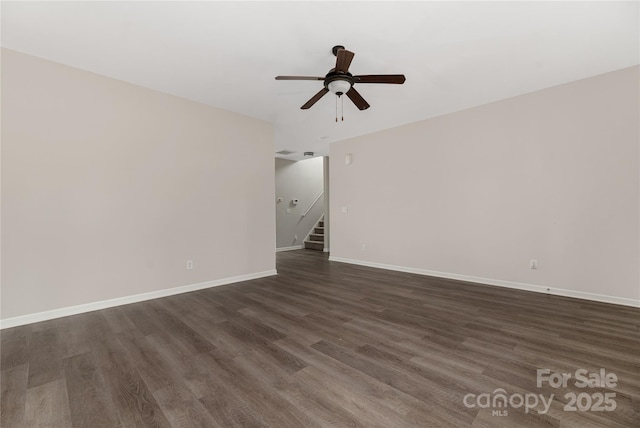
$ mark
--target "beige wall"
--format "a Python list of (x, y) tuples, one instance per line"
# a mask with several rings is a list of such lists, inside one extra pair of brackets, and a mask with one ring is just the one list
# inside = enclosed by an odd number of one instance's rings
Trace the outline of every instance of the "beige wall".
[[(432, 273), (542, 291), (548, 287), (554, 293), (634, 304), (640, 299), (639, 204), (639, 68), (634, 67), (547, 89), (468, 110), (337, 143), (331, 144), (331, 259)], [(539, 270), (530, 270), (529, 259), (538, 259)], [(345, 165), (344, 155), (353, 154), (353, 165)]]
[[(268, 123), (3, 49), (2, 63), (2, 319), (227, 278), (264, 273), (275, 270), (274, 181), (272, 127)], [(186, 260), (194, 260), (194, 270), (186, 270)]]

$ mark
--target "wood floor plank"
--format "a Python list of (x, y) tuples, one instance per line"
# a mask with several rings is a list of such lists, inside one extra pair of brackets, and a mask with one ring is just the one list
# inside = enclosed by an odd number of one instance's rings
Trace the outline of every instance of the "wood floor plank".
[(4, 370), (8, 369), (28, 363), (29, 359), (29, 346), (32, 330), (31, 325), (27, 325), (3, 330), (0, 334), (0, 367)]
[(296, 378), (305, 382), (312, 388), (316, 390), (322, 390), (333, 397), (333, 400), (340, 403), (340, 407), (345, 411), (352, 415), (352, 418), (364, 426), (385, 428), (391, 426), (397, 426), (402, 417), (391, 412), (381, 412), (374, 402), (367, 397), (354, 394), (350, 391), (349, 384), (341, 383), (335, 383), (313, 367), (308, 367), (297, 373)]
[(180, 428), (193, 428), (197, 427), (208, 428), (219, 426), (203, 404), (195, 398), (188, 388), (182, 383), (171, 384), (164, 388), (153, 392), (153, 395), (170, 423), (171, 427)]
[[(212, 354), (204, 356), (203, 363), (207, 365), (217, 381), (222, 381), (236, 398), (234, 401), (228, 401), (224, 404), (234, 406), (237, 410), (238, 402), (244, 402), (244, 411), (248, 413), (245, 416), (235, 415), (233, 419), (239, 419), (247, 417), (255, 421), (259, 425), (276, 427), (280, 426), (284, 427), (289, 426), (284, 416), (276, 411), (276, 406), (272, 406), (267, 395), (263, 391), (259, 389), (254, 381), (233, 359), (227, 358), (221, 358)], [(217, 399), (208, 394), (200, 400), (213, 406), (215, 403), (220, 404)], [(210, 413), (217, 413), (217, 409), (209, 408)]]
[(28, 365), (24, 364), (20, 366), (15, 366), (4, 369), (0, 372), (0, 427), (19, 427), (25, 425), (25, 411), (28, 376)]
[(251, 349), (255, 349), (260, 352), (285, 371), (290, 374), (300, 370), (306, 366), (304, 362), (266, 340), (254, 334), (250, 331), (241, 327), (224, 321), (221, 326), (226, 333), (231, 337), (247, 346)]
[[(405, 425), (412, 426), (419, 426), (429, 419), (434, 406), (429, 403), (425, 403), (413, 397), (350, 366), (332, 358), (324, 358), (322, 353), (286, 338), (277, 342), (277, 344), (307, 362), (308, 366), (320, 370), (322, 377), (328, 382), (333, 382), (337, 384), (347, 384), (352, 395), (364, 396), (375, 402), (374, 407), (385, 414), (392, 414), (391, 418), (394, 419), (401, 415)], [(335, 398), (335, 394), (331, 394), (331, 398)]]
[(467, 409), (462, 410), (462, 403), (453, 401), (457, 397), (449, 391), (441, 389), (437, 386), (427, 384), (427, 382), (416, 382), (411, 376), (393, 369), (385, 365), (357, 355), (350, 350), (342, 348), (326, 342), (321, 341), (311, 347), (362, 372), (379, 381), (387, 384), (421, 401), (439, 404), (443, 409), (447, 409), (447, 414), (435, 415), (443, 418), (443, 423), (456, 424), (470, 424), (476, 415)]
[(316, 332), (296, 322), (296, 319), (286, 315), (277, 313), (274, 311), (269, 311), (267, 308), (257, 305), (239, 310), (245, 317), (261, 322), (274, 329), (282, 332), (288, 337), (294, 337), (300, 341), (310, 345), (322, 339), (320, 332)]
[(192, 315), (198, 318), (205, 318), (215, 323), (227, 320), (227, 314), (221, 310), (220, 304), (214, 300), (210, 294), (201, 292), (189, 293), (181, 295), (171, 296), (170, 298), (158, 299), (157, 302), (161, 306), (183, 320), (187, 316)]
[(123, 426), (128, 427), (167, 427), (171, 426), (142, 378), (134, 366), (135, 362), (128, 359), (128, 354), (119, 341), (112, 337), (108, 337), (95, 346), (94, 353), (97, 363), (103, 372), (106, 389)]
[(89, 320), (92, 318), (102, 318), (99, 314), (91, 313), (86, 313), (60, 319), (60, 323), (57, 329), (64, 332), (60, 337), (59, 342), (61, 357), (63, 359), (90, 352), (91, 348), (91, 343), (86, 339), (90, 334), (86, 328), (90, 324)]
[(56, 328), (47, 328), (32, 332), (29, 344), (29, 372), (28, 387), (31, 388), (63, 378), (62, 365), (63, 356), (61, 346), (61, 337), (63, 332)]
[(291, 400), (292, 395), (285, 393), (294, 390), (299, 391), (293, 380), (292, 376), (273, 362), (263, 354), (259, 352), (249, 354), (234, 358), (234, 362), (242, 376), (254, 383), (254, 389), (259, 390), (264, 397), (268, 397), (268, 401), (274, 410), (291, 426), (301, 426), (308, 427), (319, 426), (318, 420), (311, 417), (303, 409), (308, 409), (309, 402), (304, 403), (299, 400)]
[[(145, 337), (145, 340), (164, 361), (171, 369), (172, 373), (168, 377), (171, 379), (176, 376), (189, 387), (196, 398), (201, 398), (202, 394), (197, 386), (203, 384), (202, 377), (204, 369), (199, 366), (200, 354), (194, 354), (177, 341), (169, 334), (159, 332)], [(196, 387), (192, 388), (192, 382)]]
[(127, 360), (131, 362), (130, 368), (136, 372), (142, 379), (147, 388), (152, 392), (181, 382), (180, 374), (173, 370), (169, 363), (163, 358), (158, 349), (153, 346), (147, 339), (148, 336), (143, 336), (139, 331), (133, 331), (129, 332), (123, 332), (118, 335), (118, 340), (126, 351), (127, 355)]
[(215, 347), (208, 340), (191, 328), (163, 304), (168, 302), (151, 301), (147, 307), (147, 311), (149, 315), (158, 325), (162, 326), (162, 330), (170, 333), (172, 337), (179, 341), (186, 347), (195, 353), (206, 352), (211, 352)]
[(199, 400), (212, 416), (218, 426), (225, 427), (269, 427), (268, 423), (262, 416), (258, 408), (250, 402), (242, 399), (242, 394), (237, 391), (233, 383), (229, 384), (227, 380), (213, 374), (207, 373), (202, 375), (200, 379), (203, 391)]
[(149, 303), (147, 302), (143, 302), (133, 305), (127, 305), (122, 308), (125, 315), (136, 327), (143, 335), (148, 335), (162, 328), (150, 318), (146, 309)]
[(110, 308), (100, 311), (100, 315), (106, 320), (109, 330), (115, 334), (125, 331), (135, 329), (136, 327), (134, 323), (126, 316), (122, 307), (113, 307), (115, 308)]
[(32, 428), (71, 427), (72, 423), (67, 392), (66, 382), (64, 378), (60, 378), (47, 383), (32, 387), (27, 390), (25, 405), (25, 422), (24, 426)]
[(311, 400), (306, 392), (305, 388), (290, 375), (259, 353), (254, 353), (241, 356), (234, 359), (239, 368), (258, 384), (260, 389), (264, 391), (277, 405), (278, 412), (287, 415), (287, 420), (294, 421), (301, 426), (308, 427), (323, 427), (322, 421), (328, 421), (337, 422), (330, 412), (315, 400)]
[(272, 342), (286, 337), (286, 334), (256, 319), (251, 318), (238, 314), (238, 316), (228, 319), (229, 323), (252, 332), (259, 337), (267, 341)]
[(106, 392), (106, 388), (102, 374), (91, 353), (86, 353), (74, 356), (64, 360), (64, 371), (69, 401), (70, 415), (73, 427), (81, 428), (86, 427), (118, 427), (122, 426), (116, 415), (112, 401)]

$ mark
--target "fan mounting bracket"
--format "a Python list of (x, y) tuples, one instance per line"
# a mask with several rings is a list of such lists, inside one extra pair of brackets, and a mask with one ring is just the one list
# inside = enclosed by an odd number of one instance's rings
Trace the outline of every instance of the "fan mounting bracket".
[(343, 49), (345, 49), (345, 47), (341, 45), (337, 45), (333, 47), (332, 50), (333, 55), (337, 57), (338, 50)]

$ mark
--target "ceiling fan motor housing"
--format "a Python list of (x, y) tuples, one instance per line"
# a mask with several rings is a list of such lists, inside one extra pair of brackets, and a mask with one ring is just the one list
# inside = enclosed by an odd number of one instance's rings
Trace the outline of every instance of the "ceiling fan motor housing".
[(354, 83), (353, 77), (351, 73), (347, 72), (346, 73), (342, 72), (330, 71), (326, 76), (324, 81), (324, 85), (326, 89), (338, 96), (342, 95), (350, 90)]

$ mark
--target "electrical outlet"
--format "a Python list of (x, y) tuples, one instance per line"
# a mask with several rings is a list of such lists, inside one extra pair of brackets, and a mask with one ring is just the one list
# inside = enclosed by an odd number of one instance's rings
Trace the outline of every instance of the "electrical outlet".
[(531, 269), (538, 269), (538, 261), (535, 259), (530, 259), (530, 264), (529, 262), (530, 268)]
[(365, 252), (366, 252), (367, 248), (367, 244), (363, 243), (362, 246), (362, 251)]
[(186, 265), (186, 269), (188, 270), (192, 270), (193, 268), (193, 260), (187, 260)]

